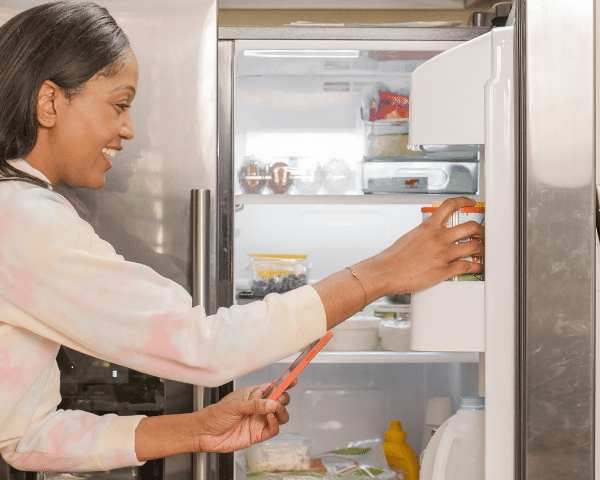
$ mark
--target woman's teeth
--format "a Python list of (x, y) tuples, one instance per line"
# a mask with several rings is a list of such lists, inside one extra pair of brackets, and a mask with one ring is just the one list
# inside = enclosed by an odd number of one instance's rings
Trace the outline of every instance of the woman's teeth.
[(116, 150), (114, 149), (103, 148), (101, 152), (110, 157), (114, 157), (116, 153)]

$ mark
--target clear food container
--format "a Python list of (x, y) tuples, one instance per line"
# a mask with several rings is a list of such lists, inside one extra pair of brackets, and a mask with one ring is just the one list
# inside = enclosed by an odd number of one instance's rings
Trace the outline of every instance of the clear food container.
[(307, 255), (279, 254), (250, 254), (249, 272), (252, 294), (260, 296), (264, 296), (271, 293), (283, 293), (308, 284), (309, 263), (308, 265)]
[(381, 158), (385, 158), (421, 156), (422, 152), (413, 151), (408, 148), (408, 119), (402, 119), (400, 120), (389, 120), (363, 121), (363, 129), (365, 137), (365, 144), (364, 156), (366, 161)]
[(381, 345), (383, 349), (393, 351), (410, 351), (410, 344), (411, 322), (410, 320), (395, 319), (391, 318), (382, 320), (379, 327), (379, 335), (381, 339)]
[(297, 471), (307, 471), (310, 467), (310, 460), (312, 444), (312, 440), (308, 437), (296, 434), (281, 433), (277, 436), (263, 442), (255, 444), (246, 450), (246, 458), (247, 468), (249, 472), (257, 472), (261, 471), (270, 472)]

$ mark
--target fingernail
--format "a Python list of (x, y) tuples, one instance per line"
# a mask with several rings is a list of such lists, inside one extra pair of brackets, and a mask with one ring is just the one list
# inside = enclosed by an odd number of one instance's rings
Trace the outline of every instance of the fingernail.
[(268, 400), (266, 403), (266, 408), (269, 410), (274, 410), (277, 408), (277, 404), (276, 402), (272, 400)]

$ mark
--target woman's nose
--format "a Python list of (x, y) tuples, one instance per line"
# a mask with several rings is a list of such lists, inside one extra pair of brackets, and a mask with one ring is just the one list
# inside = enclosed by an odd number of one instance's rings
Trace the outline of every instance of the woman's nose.
[(133, 126), (129, 112), (127, 112), (126, 120), (123, 125), (120, 134), (121, 137), (128, 140), (133, 138), (134, 136), (134, 131)]

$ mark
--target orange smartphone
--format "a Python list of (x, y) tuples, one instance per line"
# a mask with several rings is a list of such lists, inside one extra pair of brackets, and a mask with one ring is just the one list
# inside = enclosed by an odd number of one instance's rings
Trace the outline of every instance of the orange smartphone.
[(332, 332), (329, 330), (325, 336), (306, 347), (294, 361), (281, 375), (278, 379), (273, 382), (267, 392), (263, 395), (263, 399), (277, 400), (285, 390), (298, 375), (309, 363), (314, 357), (325, 345), (329, 341), (332, 336)]

